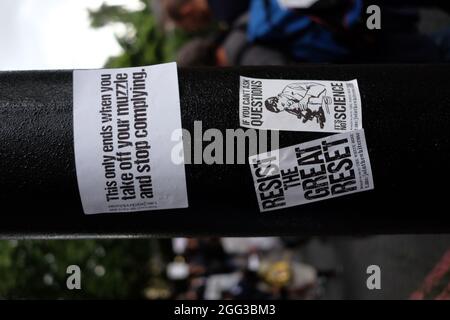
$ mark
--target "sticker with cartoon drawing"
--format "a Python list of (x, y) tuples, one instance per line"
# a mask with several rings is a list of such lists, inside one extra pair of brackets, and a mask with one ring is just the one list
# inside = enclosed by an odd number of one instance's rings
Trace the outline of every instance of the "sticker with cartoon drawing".
[(264, 129), (294, 131), (344, 132), (362, 129), (361, 108), (361, 102), (357, 80), (345, 81), (299, 80), (258, 79), (245, 77), (240, 78), (240, 124), (244, 127)]

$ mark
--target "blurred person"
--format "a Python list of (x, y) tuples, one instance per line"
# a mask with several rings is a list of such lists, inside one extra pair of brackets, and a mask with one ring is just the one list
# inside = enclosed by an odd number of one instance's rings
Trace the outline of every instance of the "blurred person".
[(190, 274), (194, 276), (206, 276), (214, 274), (230, 272), (234, 271), (234, 267), (232, 261), (229, 256), (224, 250), (218, 238), (212, 238), (196, 239), (190, 238), (188, 241), (185, 253), (186, 260), (189, 266)]
[(184, 257), (180, 256), (176, 256), (174, 260), (171, 262), (167, 264), (166, 271), (167, 275), (169, 279), (174, 281), (187, 279), (189, 275), (189, 267), (186, 263)]
[(227, 65), (243, 66), (258, 65), (283, 65), (290, 64), (292, 61), (277, 47), (269, 43), (264, 43), (250, 42), (247, 33), (249, 18), (248, 14), (244, 14), (235, 21), (227, 35), (222, 42), (221, 46), (222, 54)]
[[(347, 0), (327, 4), (335, 9), (330, 20), (325, 20), (317, 15), (313, 16), (298, 10), (294, 10), (282, 6), (278, 0), (252, 0), (249, 13), (248, 38), (250, 42), (276, 45), (284, 52), (288, 53), (294, 60), (302, 62), (337, 62), (351, 54), (348, 46), (339, 39), (340, 30), (337, 26), (343, 25), (342, 29), (346, 32), (358, 23), (362, 8), (362, 0), (351, 1)], [(325, 7), (321, 7), (322, 12)]]
[(229, 291), (233, 298), (239, 300), (266, 300), (272, 298), (271, 294), (261, 289), (261, 279), (258, 273), (254, 271), (248, 270), (244, 270), (242, 277), (238, 284)]
[(222, 44), (218, 44), (214, 39), (204, 38), (196, 38), (188, 42), (178, 51), (176, 60), (180, 67), (193, 67), (218, 66), (222, 67), (229, 66), (273, 65), (285, 65), (291, 62), (282, 52), (264, 45), (249, 45), (245, 37), (232, 32), (225, 40)]
[(173, 297), (176, 297), (183, 293), (187, 291), (189, 287), (189, 280), (188, 282), (189, 274), (189, 266), (185, 261), (184, 257), (180, 256), (176, 256), (172, 262), (168, 263), (166, 269), (167, 279), (171, 280), (173, 295)]
[(180, 295), (181, 300), (182, 299), (191, 300), (200, 300), (204, 299), (204, 295), (206, 280), (204, 277), (192, 277), (189, 282), (189, 286), (187, 290), (187, 291)]
[(262, 267), (261, 273), (262, 277), (267, 284), (269, 284), (272, 290), (272, 294), (279, 299), (285, 299), (289, 298), (294, 299), (299, 299), (312, 298), (311, 293), (317, 283), (317, 272), (314, 267), (310, 266), (310, 265), (294, 261), (282, 260), (269, 263)]
[(207, 274), (215, 274), (219, 273), (234, 272), (235, 268), (229, 255), (224, 249), (220, 238), (216, 237), (213, 237), (205, 239), (201, 242), (201, 249), (205, 257), (207, 264), (208, 269)]
[[(270, 0), (264, 1), (252, 0), (249, 12), (248, 38), (250, 42), (275, 45), (297, 62), (435, 62), (439, 60), (438, 48), (431, 38), (422, 35), (417, 32), (418, 11), (416, 7), (401, 6), (406, 1), (395, 1), (392, 6), (390, 1), (381, 1), (383, 5), (382, 20), (383, 26), (381, 30), (368, 30), (366, 26), (366, 17), (365, 9), (370, 3), (364, 0), (348, 0), (338, 1), (318, 0), (298, 8), (283, 7), (278, 0)], [(421, 3), (425, 4), (424, 0), (415, 2)]]
[(227, 63), (225, 61), (221, 62), (221, 58), (219, 55), (219, 49), (214, 40), (209, 38), (200, 38), (200, 37), (189, 41), (183, 46), (178, 51), (176, 60), (178, 65), (182, 67), (187, 67), (194, 66), (198, 67), (211, 66), (215, 66)]
[(250, 0), (176, 0), (163, 0), (163, 5), (169, 17), (175, 22), (178, 27), (191, 32), (203, 29), (210, 25), (214, 20), (226, 26), (230, 26), (236, 18), (248, 10)]
[(233, 25), (225, 37), (212, 37), (196, 38), (186, 43), (179, 51), (177, 55), (177, 63), (181, 66), (238, 66), (261, 65), (282, 65), (289, 64), (290, 60), (278, 49), (266, 44), (249, 43), (247, 36), (247, 30), (248, 16), (243, 14)]

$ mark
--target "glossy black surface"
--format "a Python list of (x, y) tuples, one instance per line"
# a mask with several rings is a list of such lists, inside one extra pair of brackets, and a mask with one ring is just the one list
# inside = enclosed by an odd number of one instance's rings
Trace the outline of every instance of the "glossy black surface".
[[(449, 199), (448, 190), (450, 155), (450, 124), (449, 65), (306, 65), (295, 67), (267, 67), (212, 69), (179, 69), (179, 77), (182, 125), (192, 133), (194, 120), (202, 121), (203, 131), (209, 128), (239, 128), (238, 109), (239, 75), (266, 78), (344, 80), (358, 79), (362, 102), (363, 120), (374, 177), (375, 190), (301, 206), (265, 213), (259, 213), (249, 165), (186, 165), (189, 209), (86, 216), (82, 212), (75, 173), (72, 120), (72, 71), (24, 72), (0, 72), (0, 237), (20, 236), (152, 236), (195, 235), (276, 235), (299, 234), (342, 234), (450, 232), (450, 216), (447, 208)], [(281, 147), (314, 139), (326, 135), (318, 133), (280, 132)]]

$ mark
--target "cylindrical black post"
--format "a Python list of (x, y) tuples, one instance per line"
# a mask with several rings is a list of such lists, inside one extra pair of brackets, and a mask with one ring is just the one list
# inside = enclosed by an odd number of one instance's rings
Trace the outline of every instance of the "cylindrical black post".
[[(241, 235), (345, 234), (450, 232), (450, 216), (447, 212), (450, 151), (450, 124), (449, 65), (305, 65), (296, 67), (279, 67), (179, 69), (182, 126), (192, 132), (195, 120), (202, 121), (203, 131), (213, 127), (222, 130), (239, 127), (239, 76), (279, 79), (345, 80), (358, 79), (362, 102), (363, 122), (372, 166), (375, 189), (343, 197), (260, 214), (249, 164), (221, 165), (186, 165), (186, 172), (189, 208), (183, 209), (117, 214), (83, 215), (75, 171), (73, 139), (72, 100), (72, 71), (0, 72), (0, 236), (30, 237), (35, 236), (65, 237), (82, 236), (110, 236)], [(280, 146), (284, 147), (322, 137), (324, 133), (280, 132)]]

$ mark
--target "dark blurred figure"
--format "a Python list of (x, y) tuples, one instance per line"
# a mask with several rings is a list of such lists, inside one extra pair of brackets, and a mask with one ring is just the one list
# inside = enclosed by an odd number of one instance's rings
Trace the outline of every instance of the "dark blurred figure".
[(213, 274), (225, 273), (233, 271), (233, 267), (230, 258), (224, 250), (222, 246), (219, 238), (214, 238), (196, 239), (192, 238), (188, 240), (188, 244), (185, 253), (186, 260), (190, 267), (190, 274), (194, 276), (207, 276)]
[(225, 65), (240, 65), (244, 66), (253, 65), (282, 65), (289, 64), (291, 61), (285, 54), (272, 44), (269, 43), (265, 44), (255, 43), (249, 42), (247, 30), (248, 28), (249, 18), (248, 14), (244, 14), (235, 21), (221, 45), (227, 64)]
[(227, 33), (224, 37), (199, 37), (192, 40), (185, 44), (179, 51), (177, 57), (177, 63), (181, 66), (238, 66), (261, 65), (285, 65), (292, 62), (283, 52), (269, 44), (249, 43), (247, 35), (248, 15), (244, 14), (235, 21)]
[(245, 270), (241, 280), (236, 287), (231, 290), (231, 292), (225, 293), (223, 298), (229, 298), (230, 296), (234, 299), (243, 300), (266, 300), (272, 297), (269, 293), (264, 292), (257, 287), (261, 279), (257, 273), (249, 270)]
[(248, 10), (250, 0), (167, 0), (163, 0), (164, 7), (168, 15), (178, 26), (187, 31), (197, 31), (206, 28), (214, 20), (226, 26), (230, 26), (237, 18)]
[(358, 22), (362, 9), (362, 0), (321, 1), (290, 7), (285, 7), (277, 0), (252, 0), (249, 11), (248, 38), (249, 42), (275, 46), (292, 57), (295, 61), (304, 62), (336, 62), (349, 55), (350, 50), (342, 40), (342, 35), (347, 35)]
[[(182, 28), (193, 31), (204, 28), (212, 21), (223, 22), (228, 26), (213, 37), (193, 40), (179, 51), (178, 63), (183, 66), (275, 65), (309, 62), (368, 63), (394, 63), (435, 62), (450, 61), (450, 28), (431, 34), (420, 34), (418, 27), (420, 19), (419, 8), (424, 7), (428, 8), (433, 7), (448, 11), (450, 1), (426, 1), (380, 0), (376, 1), (360, 0), (318, 0), (307, 4), (300, 2), (294, 6), (284, 7), (279, 0), (249, 0), (245, 1), (197, 0), (163, 0), (169, 16)], [(381, 6), (381, 30), (369, 30), (366, 25), (366, 9), (371, 3)]]
[[(250, 42), (276, 46), (299, 62), (435, 62), (443, 60), (438, 46), (432, 37), (419, 34), (417, 26), (419, 19), (419, 5), (428, 7), (439, 4), (439, 1), (414, 1), (414, 5), (406, 5), (407, 1), (381, 1), (347, 0), (338, 1), (328, 0), (319, 0), (309, 4), (286, 7), (282, 6), (278, 0), (252, 0), (249, 12), (248, 38)], [(380, 5), (382, 26), (380, 30), (369, 30), (366, 25), (367, 16), (365, 9), (374, 2)], [(438, 7), (446, 8), (449, 4)], [(446, 40), (445, 36), (440, 38)]]
[(214, 39), (205, 37), (206, 38), (199, 37), (189, 41), (179, 49), (176, 60), (179, 66), (184, 67), (201, 66), (199, 67), (208, 66), (214, 66), (221, 65), (219, 53), (219, 48), (216, 43)]

